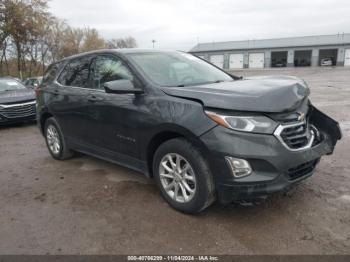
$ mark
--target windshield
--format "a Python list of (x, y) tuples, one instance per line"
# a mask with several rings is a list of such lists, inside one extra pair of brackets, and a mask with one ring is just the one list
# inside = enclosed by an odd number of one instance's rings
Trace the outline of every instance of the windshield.
[(135, 53), (127, 55), (130, 59), (150, 80), (159, 85), (171, 87), (178, 86), (187, 86), (220, 82), (233, 81), (232, 77), (204, 61), (190, 54), (177, 52), (150, 52), (148, 53)]
[(0, 79), (0, 92), (9, 91), (17, 90), (22, 89), (26, 89), (26, 87), (24, 85), (17, 81), (12, 79)]

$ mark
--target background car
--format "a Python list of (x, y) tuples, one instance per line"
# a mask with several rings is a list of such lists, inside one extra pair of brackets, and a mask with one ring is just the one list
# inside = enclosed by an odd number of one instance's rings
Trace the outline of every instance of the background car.
[(333, 62), (331, 58), (325, 58), (321, 60), (321, 64), (319, 65), (324, 66), (332, 66), (333, 64)]
[(282, 61), (279, 61), (273, 66), (278, 67), (286, 67), (287, 65), (286, 66), (286, 62)]
[(21, 122), (32, 121), (36, 119), (36, 105), (35, 94), (34, 90), (30, 89), (26, 87), (20, 82), (12, 78), (5, 77), (7, 78), (0, 78), (0, 124), (5, 124), (17, 122)]
[(22, 81), (20, 78), (11, 76), (4, 76), (0, 77), (1, 78), (12, 79), (19, 82), (23, 82)]
[(42, 81), (43, 77), (30, 77), (32, 78), (28, 78), (24, 81), (24, 85), (29, 88), (34, 88), (32, 89), (39, 87)]

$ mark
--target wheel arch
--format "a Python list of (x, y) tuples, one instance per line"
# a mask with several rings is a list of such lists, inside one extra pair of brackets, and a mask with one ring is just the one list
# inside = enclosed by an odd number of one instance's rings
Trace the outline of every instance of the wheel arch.
[(48, 112), (44, 112), (40, 117), (40, 129), (42, 134), (44, 134), (45, 123), (47, 120), (48, 119), (54, 116), (52, 114)]
[(168, 128), (163, 128), (152, 136), (146, 146), (142, 157), (146, 160), (147, 168), (147, 174), (149, 177), (153, 177), (153, 158), (156, 151), (160, 145), (172, 139), (178, 138), (182, 138), (187, 140), (196, 146), (205, 156), (209, 151), (203, 142), (195, 135), (191, 131), (179, 126), (171, 126), (171, 128), (167, 127)]

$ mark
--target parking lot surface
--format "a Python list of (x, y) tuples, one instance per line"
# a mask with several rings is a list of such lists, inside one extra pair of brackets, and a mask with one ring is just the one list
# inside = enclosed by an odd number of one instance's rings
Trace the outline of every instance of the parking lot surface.
[(323, 158), (313, 177), (303, 182), (287, 194), (275, 194), (259, 206), (245, 207), (235, 204), (224, 207), (216, 204), (198, 216), (184, 215), (170, 208), (161, 197), (152, 181), (140, 174), (107, 162), (83, 155), (79, 155), (70, 160), (62, 162), (53, 160), (47, 151), (44, 141), (35, 124), (25, 124), (0, 128), (0, 254), (203, 254), (350, 254), (350, 72), (350, 68), (302, 68), (296, 69), (261, 70), (253, 71), (249, 70), (235, 71), (238, 76), (283, 74), (300, 76), (308, 82), (312, 92), (311, 99), (315, 105), (341, 123), (344, 137), (339, 143), (334, 154)]

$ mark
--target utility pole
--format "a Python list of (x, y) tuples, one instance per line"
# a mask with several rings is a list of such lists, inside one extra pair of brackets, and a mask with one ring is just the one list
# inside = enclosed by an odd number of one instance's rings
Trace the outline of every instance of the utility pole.
[(153, 50), (155, 47), (156, 39), (155, 41), (153, 38), (152, 42), (153, 46)]

